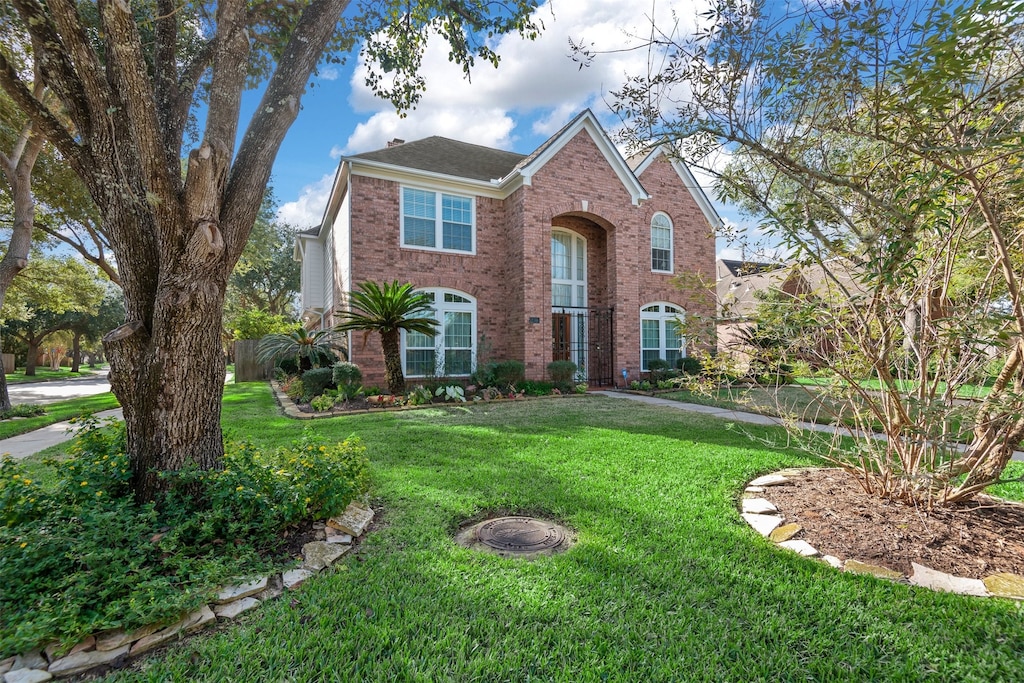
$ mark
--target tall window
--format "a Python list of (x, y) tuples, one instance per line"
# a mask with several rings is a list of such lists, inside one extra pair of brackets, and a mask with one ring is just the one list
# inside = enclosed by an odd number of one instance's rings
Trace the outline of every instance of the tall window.
[(586, 240), (581, 236), (565, 231), (553, 231), (551, 239), (552, 291), (552, 307), (587, 307), (586, 274)]
[(472, 198), (407, 187), (402, 187), (402, 246), (472, 253), (474, 249), (474, 203)]
[(432, 338), (423, 334), (412, 332), (403, 333), (404, 374), (411, 377), (438, 376), (466, 376), (472, 373), (475, 354), (476, 324), (476, 303), (471, 297), (451, 290), (437, 289), (422, 290), (434, 304), (429, 315), (440, 323), (437, 334)]
[(670, 219), (665, 213), (656, 213), (651, 219), (651, 267), (653, 271), (670, 273), (673, 271), (672, 262), (673, 227)]
[(650, 361), (656, 359), (667, 360), (674, 369), (678, 360), (686, 355), (685, 342), (680, 325), (684, 312), (680, 307), (666, 303), (654, 303), (641, 308), (641, 371), (648, 371)]

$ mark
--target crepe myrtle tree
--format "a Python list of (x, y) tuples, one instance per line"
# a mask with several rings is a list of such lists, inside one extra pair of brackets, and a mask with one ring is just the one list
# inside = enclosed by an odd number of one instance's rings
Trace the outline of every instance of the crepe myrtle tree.
[[(962, 502), (997, 481), (1024, 436), (1024, 307), (1020, 279), (1024, 263), (1021, 138), (1024, 133), (1024, 23), (1019, 20), (1020, 3), (1012, 0), (927, 1), (908, 3), (812, 3), (786, 8), (759, 0), (743, 3), (715, 1), (696, 36), (684, 38), (654, 31), (650, 50), (663, 54), (662, 68), (628, 81), (616, 94), (616, 107), (633, 148), (670, 139), (684, 159), (717, 178), (720, 198), (739, 204), (812, 276), (810, 292), (780, 301), (776, 323), (784, 324), (788, 343), (779, 347), (813, 355), (814, 364), (830, 369), (837, 381), (827, 390), (854, 418), (835, 439), (794, 431), (805, 447), (854, 472), (867, 492), (924, 506)], [(862, 381), (871, 376), (879, 389), (867, 391)], [(878, 426), (887, 439), (873, 438)], [(730, 162), (719, 163), (723, 149)]]
[[(371, 69), (368, 84), (402, 110), (414, 105), (426, 85), (417, 72), (428, 38), (440, 38), (450, 44), (450, 57), (468, 73), (475, 60), (498, 64), (490, 39), (512, 31), (532, 39), (540, 28), (532, 18), (535, 0), (511, 0), (499, 4), (474, 0), (388, 0), (359, 4), (345, 0), (176, 2), (172, 0), (96, 0), (13, 0), (3, 5), (0, 26), (0, 88), (81, 178), (100, 211), (103, 233), (114, 254), (125, 296), (126, 324), (104, 337), (112, 388), (123, 407), (134, 494), (138, 500), (155, 499), (168, 484), (157, 472), (193, 465), (206, 470), (222, 467), (223, 448), (220, 409), (225, 360), (219, 339), (226, 284), (258, 213), (278, 148), (299, 112), (301, 98), (319, 63), (334, 60), (358, 44)], [(255, 84), (262, 88), (262, 97), (247, 123), (240, 118), (242, 93)], [(187, 144), (190, 130), (198, 130), (197, 144)]]

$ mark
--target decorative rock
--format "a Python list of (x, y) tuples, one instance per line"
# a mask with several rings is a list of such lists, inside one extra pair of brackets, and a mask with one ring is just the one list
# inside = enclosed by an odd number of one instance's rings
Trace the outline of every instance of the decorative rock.
[(786, 468), (775, 473), (785, 477), (797, 477), (805, 475), (807, 473), (807, 469), (803, 468)]
[(776, 543), (781, 543), (789, 540), (803, 529), (801, 526), (795, 523), (791, 523), (778, 527), (769, 534), (769, 539)]
[(842, 569), (843, 565), (842, 561), (837, 557), (830, 555), (824, 555), (821, 559), (831, 566), (837, 569)]
[(283, 593), (283, 583), (280, 575), (275, 575), (270, 578), (268, 588), (255, 596), (258, 599), (262, 602), (277, 598)]
[(892, 580), (898, 580), (903, 578), (903, 574), (899, 572), (883, 567), (855, 560), (847, 560), (844, 565), (844, 571), (856, 574), (876, 576), (874, 577)]
[(291, 590), (297, 588), (309, 578), (314, 575), (311, 571), (299, 568), (287, 571), (282, 574), (283, 583), (285, 588)]
[(59, 659), (51, 663), (48, 670), (53, 676), (60, 677), (72, 676), (111, 662), (128, 654), (130, 646), (125, 645), (114, 650), (81, 652)]
[(318, 572), (330, 566), (339, 558), (350, 550), (352, 546), (319, 541), (305, 543), (302, 550), (304, 559), (302, 567), (311, 571)]
[(934, 590), (983, 597), (987, 597), (989, 593), (983, 581), (964, 577), (958, 577), (923, 566), (912, 562), (913, 574), (908, 578), (911, 584)]
[(356, 503), (352, 501), (341, 516), (331, 518), (327, 521), (327, 525), (337, 530), (351, 535), (355, 537), (362, 535), (368, 525), (373, 518), (374, 514), (372, 510)]
[(747, 514), (745, 513), (741, 515), (745, 521), (759, 533), (763, 536), (767, 536), (784, 521), (783, 517), (777, 515), (757, 514)]
[(48, 663), (39, 649), (34, 649), (20, 655), (16, 656), (11, 668), (13, 670), (24, 668), (25, 669), (47, 669)]
[(777, 474), (769, 474), (755, 479), (748, 483), (748, 486), (763, 487), (786, 485), (791, 484), (790, 480), (784, 476)]
[(1024, 576), (1008, 573), (1000, 573), (986, 577), (983, 582), (988, 591), (995, 596), (1020, 600), (1024, 600)]
[(214, 608), (214, 613), (218, 618), (227, 620), (236, 618), (239, 615), (262, 604), (260, 600), (253, 597), (245, 597), (240, 599), (226, 604), (216, 605)]
[(36, 669), (29, 669), (21, 668), (4, 674), (4, 683), (43, 683), (53, 679), (53, 675), (44, 670)]
[(745, 493), (749, 493), (753, 494), (758, 493), (765, 493), (766, 488), (762, 486), (747, 486), (744, 491)]
[(215, 604), (224, 604), (256, 594), (265, 589), (268, 583), (268, 577), (263, 577), (245, 583), (226, 587), (220, 590), (215, 599)]
[(151, 624), (127, 633), (122, 630), (109, 631), (99, 636), (96, 642), (96, 649), (102, 651), (112, 650), (141, 639), (161, 629), (158, 624)]
[[(95, 636), (90, 636), (77, 644), (70, 650), (64, 656), (95, 650), (97, 642)], [(44, 653), (47, 659), (51, 662), (59, 658), (57, 654), (60, 650), (60, 643), (55, 642), (48, 645), (44, 649)]]
[(16, 658), (12, 656), (0, 661), (0, 676), (6, 673), (12, 669), (15, 659)]
[(779, 546), (787, 549), (806, 557), (814, 557), (819, 554), (816, 549), (804, 540), (789, 540), (778, 543)]
[(778, 508), (768, 500), (761, 498), (747, 499), (742, 501), (742, 512), (748, 514), (769, 514), (778, 512)]
[(201, 609), (188, 615), (180, 621), (141, 639), (131, 646), (131, 656), (141, 654), (158, 646), (177, 636), (181, 632), (188, 633), (198, 630), (215, 621), (216, 616), (208, 605), (204, 605)]
[(352, 543), (352, 536), (349, 534), (340, 534), (333, 536), (328, 535), (326, 539), (326, 543), (337, 544), (341, 544), (348, 545)]

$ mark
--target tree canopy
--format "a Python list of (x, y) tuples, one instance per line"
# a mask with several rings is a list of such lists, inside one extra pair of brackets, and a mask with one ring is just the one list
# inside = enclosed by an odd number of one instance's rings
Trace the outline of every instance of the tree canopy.
[[(667, 139), (677, 141), (680, 154), (718, 179), (720, 198), (736, 202), (762, 221), (759, 227), (788, 249), (797, 263), (817, 264), (823, 274), (814, 295), (795, 300), (793, 310), (808, 338), (794, 341), (789, 348), (826, 349), (821, 360), (843, 380), (834, 390), (863, 408), (850, 442), (808, 442), (808, 446), (860, 474), (866, 490), (927, 504), (964, 500), (997, 479), (1024, 435), (1024, 308), (1018, 276), (1024, 263), (1021, 159), (1024, 25), (1020, 20), (1020, 2), (1007, 0), (935, 1), (906, 3), (820, 3), (791, 8), (763, 2), (718, 2), (704, 18), (704, 28), (692, 40), (667, 36), (651, 44), (665, 59), (663, 68), (628, 82), (617, 94), (617, 107), (633, 147)], [(961, 400), (967, 387), (991, 382), (985, 398), (965, 410)], [(857, 388), (868, 375), (878, 378), (883, 391), (870, 394)], [(868, 435), (879, 423), (889, 440), (881, 443)]]

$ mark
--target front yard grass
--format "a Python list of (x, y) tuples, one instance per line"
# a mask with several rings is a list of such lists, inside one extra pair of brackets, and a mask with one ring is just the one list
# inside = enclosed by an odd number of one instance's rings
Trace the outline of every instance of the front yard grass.
[[(109, 679), (119, 681), (680, 681), (891, 680), (982, 681), (1021, 680), (1024, 625), (1020, 604), (938, 593), (835, 571), (822, 563), (779, 550), (751, 530), (739, 517), (736, 502), (746, 480), (782, 467), (815, 463), (794, 452), (768, 450), (714, 418), (603, 398), (466, 405), (298, 422), (279, 417), (265, 384), (239, 384), (225, 388), (224, 422), (229, 432), (267, 446), (287, 445), (304, 434), (327, 443), (358, 435), (367, 447), (373, 474), (372, 494), (379, 521), (356, 555), (344, 558), (335, 569), (214, 633), (204, 634)], [(460, 522), (490, 513), (534, 513), (560, 521), (578, 533), (576, 545), (567, 553), (531, 561), (506, 559), (460, 548), (451, 539)], [(750, 425), (745, 431), (766, 436), (768, 429)]]
[(26, 377), (24, 368), (6, 374), (6, 380), (8, 384), (13, 384), (72, 379), (93, 375), (96, 373), (84, 368), (78, 372), (72, 373), (69, 368), (61, 368), (57, 370), (52, 370), (47, 367), (36, 366), (35, 375)]

